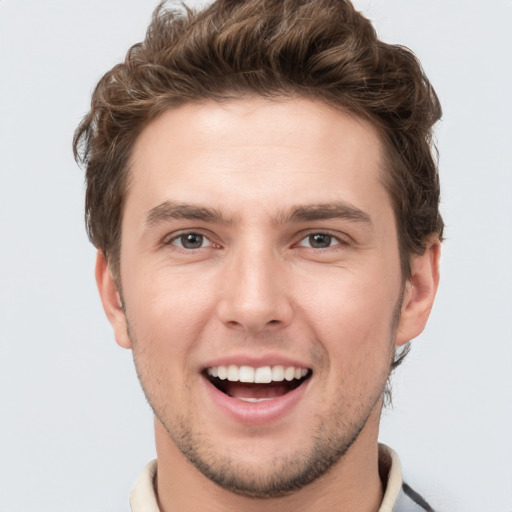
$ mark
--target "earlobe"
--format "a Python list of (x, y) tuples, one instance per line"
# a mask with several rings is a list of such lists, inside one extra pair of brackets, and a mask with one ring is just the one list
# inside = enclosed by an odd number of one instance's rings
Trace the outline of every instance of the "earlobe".
[(440, 242), (437, 240), (430, 244), (422, 255), (414, 255), (411, 262), (411, 276), (406, 283), (397, 333), (396, 345), (401, 346), (418, 336), (423, 330), (426, 324), (430, 314), (438, 287), (439, 279)]
[(131, 342), (128, 333), (128, 328), (126, 318), (121, 299), (116, 283), (110, 271), (104, 254), (98, 250), (96, 261), (95, 274), (97, 285), (104, 310), (107, 317), (114, 331), (114, 335), (117, 343), (122, 347), (127, 349), (131, 348)]

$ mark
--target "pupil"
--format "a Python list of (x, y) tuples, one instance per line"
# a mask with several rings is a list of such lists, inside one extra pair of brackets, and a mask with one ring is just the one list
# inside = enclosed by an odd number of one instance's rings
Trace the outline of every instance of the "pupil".
[(315, 235), (310, 235), (309, 239), (310, 243), (313, 248), (322, 248), (329, 247), (331, 243), (332, 238), (330, 235), (322, 234), (313, 234)]
[(181, 242), (183, 246), (184, 247), (188, 249), (194, 249), (199, 248), (202, 246), (203, 240), (203, 236), (199, 234), (190, 233), (181, 236)]

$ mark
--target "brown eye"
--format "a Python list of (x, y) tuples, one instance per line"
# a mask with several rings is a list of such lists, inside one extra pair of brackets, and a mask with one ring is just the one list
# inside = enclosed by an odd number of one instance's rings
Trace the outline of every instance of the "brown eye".
[(308, 236), (308, 240), (309, 244), (312, 248), (318, 248), (318, 249), (330, 247), (332, 245), (333, 237), (330, 235), (322, 233), (317, 233)]

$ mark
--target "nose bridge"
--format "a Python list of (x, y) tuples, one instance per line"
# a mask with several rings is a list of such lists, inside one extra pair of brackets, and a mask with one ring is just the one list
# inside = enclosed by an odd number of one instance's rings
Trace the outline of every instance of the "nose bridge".
[(292, 312), (290, 301), (286, 291), (285, 278), (281, 259), (278, 254), (270, 244), (263, 244), (249, 239), (232, 250), (225, 270), (223, 292), (219, 305), (219, 313), (222, 321), (231, 327), (236, 327), (255, 332), (265, 329), (286, 325), (290, 320)]

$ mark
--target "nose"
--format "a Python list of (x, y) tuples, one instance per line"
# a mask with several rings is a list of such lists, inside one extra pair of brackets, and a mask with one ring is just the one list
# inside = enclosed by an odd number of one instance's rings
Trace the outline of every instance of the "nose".
[(217, 306), (218, 316), (222, 323), (232, 329), (237, 329), (256, 334), (264, 331), (280, 329), (288, 325), (291, 321), (293, 314), (292, 304), (290, 298), (290, 289), (287, 285), (286, 272), (282, 261), (271, 249), (253, 250), (245, 249), (232, 254), (222, 273), (221, 296)]

